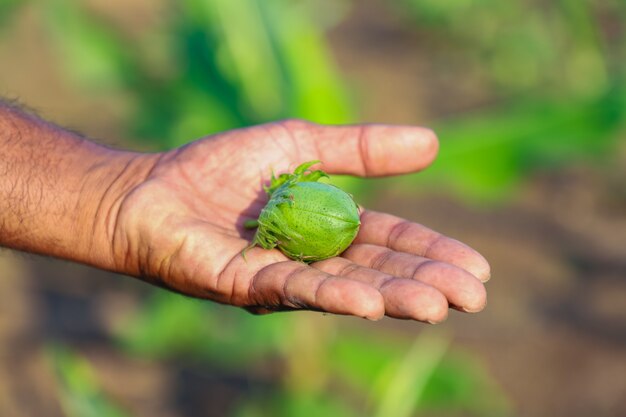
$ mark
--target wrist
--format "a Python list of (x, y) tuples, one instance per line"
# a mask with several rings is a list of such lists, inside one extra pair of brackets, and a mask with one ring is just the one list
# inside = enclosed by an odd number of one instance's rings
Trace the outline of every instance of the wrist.
[(120, 255), (115, 249), (116, 241), (127, 237), (119, 234), (119, 213), (125, 202), (135, 189), (147, 178), (159, 159), (160, 154), (150, 154), (119, 151), (99, 147), (97, 152), (99, 156), (87, 170), (81, 189), (77, 214), (77, 222), (81, 231), (81, 235), (77, 244), (85, 249), (78, 261), (101, 268), (121, 272), (125, 271), (120, 266)]
[(0, 245), (19, 250), (67, 259), (114, 270), (111, 258), (111, 232), (119, 206), (129, 192), (146, 178), (159, 156), (113, 150), (93, 143), (71, 132), (64, 130), (20, 110), (0, 103), (0, 220)]

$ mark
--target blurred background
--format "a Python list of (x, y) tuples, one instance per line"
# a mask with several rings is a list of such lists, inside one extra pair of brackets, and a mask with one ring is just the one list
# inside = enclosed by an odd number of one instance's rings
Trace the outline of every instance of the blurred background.
[(170, 149), (207, 134), (292, 116), (323, 123), (382, 122), (433, 126), (441, 140), (441, 156), (427, 173), (383, 180), (337, 179), (364, 204), (417, 221), (470, 244), (486, 256), (493, 268), (487, 310), (475, 316), (452, 312), (446, 324), (435, 326), (387, 319), (377, 322), (305, 312), (256, 317), (239, 310), (170, 294), (135, 280), (63, 262), (0, 251), (0, 416), (153, 416), (303, 417), (324, 416), (406, 417), (413, 416), (625, 416), (626, 410), (626, 5), (622, 0), (480, 0), (156, 0), (0, 0), (0, 96), (18, 99), (45, 117), (110, 145), (149, 151)]

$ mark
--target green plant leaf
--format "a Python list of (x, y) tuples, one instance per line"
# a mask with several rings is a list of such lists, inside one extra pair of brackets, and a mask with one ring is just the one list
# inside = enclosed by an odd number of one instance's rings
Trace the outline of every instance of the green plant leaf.
[(87, 360), (62, 345), (49, 345), (47, 349), (47, 356), (53, 366), (57, 378), (61, 404), (64, 412), (68, 417), (126, 417), (130, 416), (112, 401), (102, 389), (98, 381), (96, 373)]
[(0, 0), (0, 34), (2, 34), (2, 31), (8, 29), (12, 23), (12, 19), (21, 8), (29, 2), (26, 0)]
[(246, 367), (252, 362), (283, 348), (283, 333), (292, 325), (289, 317), (282, 315), (263, 317), (255, 317), (246, 312), (229, 307), (218, 306), (211, 302), (188, 298), (161, 290), (155, 290), (154, 294), (142, 309), (128, 319), (125, 326), (117, 330), (116, 337), (118, 341), (129, 353), (154, 358), (182, 358), (199, 361), (207, 360), (219, 362), (228, 367)]
[(620, 130), (624, 126), (623, 109), (623, 100), (615, 93), (593, 102), (560, 102), (535, 100), (513, 106), (466, 115), (460, 118), (441, 121), (435, 128), (440, 138), (440, 155), (431, 168), (419, 174), (400, 179), (397, 183), (402, 190), (414, 186), (416, 182), (427, 188), (446, 186), (451, 190), (470, 201), (495, 202), (509, 196), (515, 190), (515, 186), (531, 172), (538, 169), (552, 169), (578, 161), (602, 161), (615, 144)]
[(333, 64), (324, 34), (311, 18), (314, 14), (310, 9), (312, 2), (275, 1), (273, 2), (259, 2), (267, 19), (267, 28), (276, 48), (280, 64), (285, 74), (285, 84), (288, 88), (286, 92), (288, 107), (287, 116), (302, 118), (320, 123), (346, 123), (354, 121), (353, 107), (349, 100), (346, 88)]
[(450, 343), (449, 336), (438, 334), (434, 332), (422, 332), (416, 339), (413, 344), (404, 355), (400, 356), (379, 375), (375, 385), (374, 398), (376, 398), (376, 404), (373, 416), (378, 417), (390, 416), (399, 417), (411, 417), (421, 401), (422, 396), (437, 367), (442, 361)]
[(487, 367), (478, 357), (460, 349), (452, 349), (438, 365), (423, 392), (420, 405), (421, 410), (437, 413), (447, 410), (449, 411), (456, 410), (464, 415), (492, 417), (500, 416), (504, 417), (513, 415), (513, 407), (510, 399), (490, 374)]

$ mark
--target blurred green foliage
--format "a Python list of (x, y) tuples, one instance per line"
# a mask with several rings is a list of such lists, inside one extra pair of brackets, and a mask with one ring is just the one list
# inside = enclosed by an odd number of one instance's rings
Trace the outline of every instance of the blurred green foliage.
[(10, 20), (14, 15), (14, 14), (19, 8), (20, 4), (20, 0), (2, 0), (0, 3), (0, 31), (7, 27)]
[(110, 400), (100, 387), (96, 373), (87, 360), (62, 345), (50, 345), (47, 349), (47, 356), (57, 377), (60, 403), (64, 413), (68, 417), (127, 417), (130, 416)]
[(626, 125), (626, 76), (625, 57), (626, 35), (623, 30), (611, 30), (611, 26), (622, 25), (626, 16), (626, 3), (618, 1), (596, 2), (585, 0), (562, 0), (539, 4), (533, 1), (459, 0), (444, 2), (433, 0), (404, 0), (395, 4), (409, 14), (418, 27), (443, 42), (442, 49), (453, 49), (456, 58), (464, 64), (462, 73), (477, 74), (479, 80), (494, 91), (497, 105), (436, 122), (436, 129), (441, 139), (441, 155), (434, 167), (419, 179), (426, 185), (447, 184), (465, 198), (492, 201), (510, 195), (520, 181), (530, 172), (537, 169), (552, 169), (577, 161), (596, 160), (611, 160), (609, 152), (623, 136)]
[[(474, 77), (477, 84), (486, 86), (493, 105), (435, 122), (441, 141), (441, 156), (430, 172), (393, 181), (404, 190), (418, 183), (427, 186), (446, 186), (469, 200), (492, 201), (508, 195), (529, 172), (579, 160), (605, 159), (625, 129), (625, 30), (604, 30), (626, 20), (626, 4), (621, 1), (558, 0), (553, 2), (478, 0), (404, 0), (386, 3), (410, 26), (456, 59), (439, 64), (454, 77)], [(123, 93), (133, 105), (126, 123), (130, 136), (147, 141), (154, 149), (167, 149), (210, 133), (287, 117), (299, 117), (322, 123), (346, 123), (358, 120), (348, 88), (334, 65), (325, 36), (327, 25), (342, 19), (349, 1), (277, 0), (187, 0), (166, 2), (164, 26), (130, 38), (79, 0), (44, 0), (39, 2), (54, 47), (59, 51), (68, 79), (95, 94)], [(382, 332), (377, 339), (357, 328), (338, 331), (336, 320), (304, 314), (252, 317), (246, 313), (157, 291), (115, 336), (126, 352), (156, 359), (182, 358), (225, 368), (252, 372), (265, 362), (274, 360), (286, 367), (269, 395), (251, 395), (232, 412), (237, 417), (337, 415), (404, 416), (440, 412), (474, 415), (511, 415), (511, 405), (477, 357), (450, 345), (450, 336), (424, 329), (415, 341)], [(99, 391), (97, 379), (85, 361), (61, 349), (50, 351), (60, 379), (62, 401), (68, 415), (121, 415)], [(356, 192), (375, 189), (371, 183), (344, 178), (337, 181)], [(0, 1), (0, 24), (4, 23), (22, 1)], [(446, 62), (462, 62), (461, 68), (448, 68)]]
[(432, 168), (418, 177), (414, 175), (401, 179), (398, 184), (409, 185), (419, 181), (429, 188), (444, 184), (468, 201), (497, 201), (513, 195), (517, 186), (528, 174), (538, 170), (554, 169), (577, 162), (590, 162), (607, 164), (625, 126), (624, 110), (626, 105), (620, 92), (612, 91), (599, 99), (579, 101), (523, 100), (504, 108), (473, 113), (471, 117), (465, 116), (444, 121), (436, 130), (442, 139), (440, 156)]
[(512, 416), (511, 406), (506, 395), (491, 378), (483, 365), (471, 353), (450, 346), (451, 337), (435, 329), (423, 330), (416, 339), (391, 333), (372, 338), (368, 330), (360, 328), (337, 328), (336, 320), (315, 313), (281, 314), (259, 317), (230, 308), (189, 299), (159, 290), (146, 305), (117, 332), (118, 339), (126, 351), (139, 356), (162, 360), (182, 359), (189, 363), (207, 363), (225, 370), (255, 373), (266, 364), (278, 360), (285, 368), (270, 395), (252, 396), (238, 406), (234, 413), (236, 417), (259, 416), (267, 417), (314, 416), (326, 415), (339, 416), (413, 416), (417, 410), (456, 412), (479, 416)]
[(494, 0), (402, 0), (388, 4), (436, 47), (435, 66), (450, 79), (470, 79), (485, 90), (492, 104), (430, 122), (440, 138), (440, 154), (434, 165), (425, 172), (398, 179), (369, 181), (357, 179), (338, 179), (336, 184), (350, 188), (362, 201), (369, 202), (377, 189), (396, 187), (400, 192), (445, 189), (472, 203), (495, 203), (512, 196), (524, 179), (537, 170), (552, 170), (573, 163), (591, 163), (605, 168), (613, 163), (612, 152), (624, 137), (626, 130), (626, 31), (623, 24), (626, 20), (626, 3), (619, 1), (562, 0), (540, 4), (529, 0), (502, 2)]
[(126, 327), (119, 329), (118, 337), (125, 350), (147, 357), (157, 358), (177, 356), (182, 357), (215, 360), (223, 364), (242, 366), (249, 366), (261, 357), (285, 350), (284, 332), (290, 325), (290, 321), (256, 320), (247, 320), (249, 314), (227, 314), (230, 309), (224, 310), (203, 301), (190, 299), (170, 294), (164, 291), (156, 291), (135, 317), (129, 317)]
[(606, 2), (600, 3), (587, 0), (559, 0), (542, 4), (533, 1), (519, 0), (504, 3), (496, 0), (454, 0), (443, 3), (433, 0), (403, 0), (397, 3), (408, 11), (420, 28), (426, 28), (455, 44), (455, 53), (463, 56), (470, 70), (475, 69), (485, 73), (488, 83), (499, 86), (504, 94), (527, 89), (543, 94), (556, 93), (560, 95), (568, 94), (580, 98), (597, 98), (605, 94), (612, 80), (609, 58), (605, 53), (601, 21), (604, 13), (623, 12), (623, 6), (618, 2)]
[[(168, 3), (169, 20), (161, 33), (148, 33), (138, 40), (126, 39), (83, 7), (80, 2), (61, 0), (46, 0), (46, 19), (72, 79), (93, 90), (120, 89), (133, 100), (135, 111), (127, 121), (134, 137), (143, 138), (156, 148), (166, 149), (181, 145), (194, 138), (229, 129), (290, 117), (297, 117), (327, 123), (344, 123), (354, 119), (346, 90), (329, 56), (323, 33), (311, 16), (315, 7), (313, 2), (275, 0), (270, 2), (243, 0), (189, 0)], [(328, 1), (324, 1), (329, 10), (341, 10)], [(154, 54), (155, 44), (162, 49)]]

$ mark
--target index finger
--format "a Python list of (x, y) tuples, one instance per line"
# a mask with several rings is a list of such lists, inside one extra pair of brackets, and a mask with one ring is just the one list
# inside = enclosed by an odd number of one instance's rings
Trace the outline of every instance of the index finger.
[(365, 210), (361, 216), (361, 227), (354, 243), (364, 243), (384, 246), (396, 251), (404, 252), (448, 263), (464, 269), (485, 283), (490, 277), (490, 267), (485, 258), (476, 251), (458, 240), (447, 237), (424, 226), (389, 214)]

